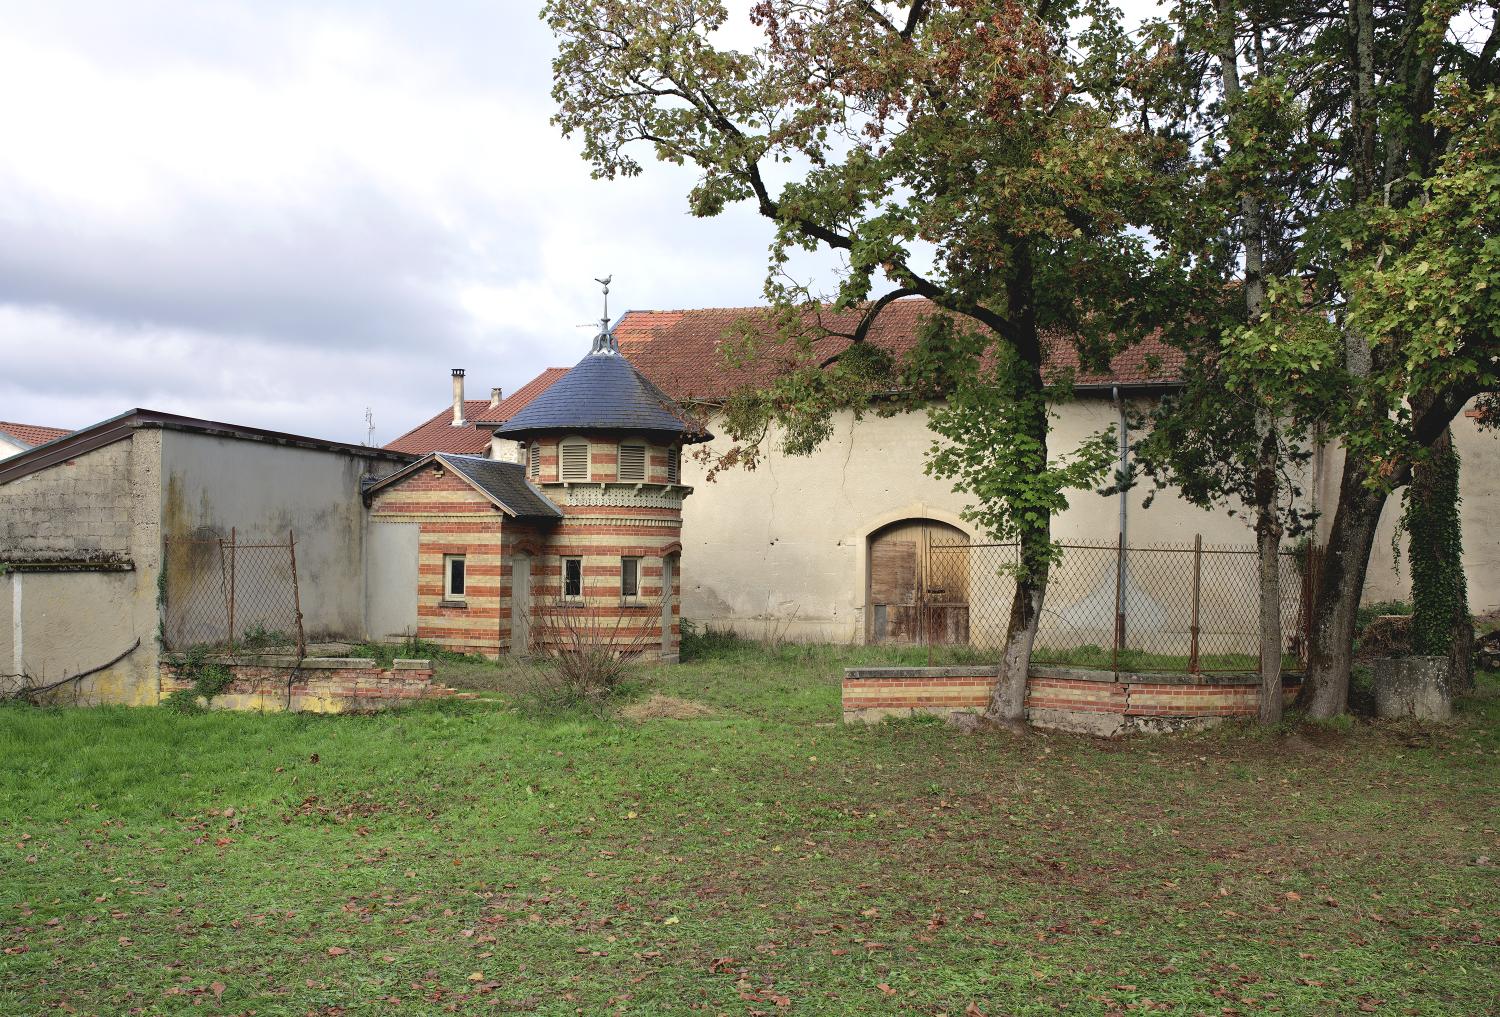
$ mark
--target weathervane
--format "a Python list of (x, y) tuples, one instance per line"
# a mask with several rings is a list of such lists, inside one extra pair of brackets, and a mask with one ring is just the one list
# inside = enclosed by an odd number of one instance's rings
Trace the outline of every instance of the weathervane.
[(594, 280), (602, 285), (604, 305), (603, 316), (600, 320), (600, 330), (593, 345), (593, 352), (619, 352), (609, 326), (608, 303), (609, 288), (612, 278), (612, 273), (603, 278), (598, 278)]

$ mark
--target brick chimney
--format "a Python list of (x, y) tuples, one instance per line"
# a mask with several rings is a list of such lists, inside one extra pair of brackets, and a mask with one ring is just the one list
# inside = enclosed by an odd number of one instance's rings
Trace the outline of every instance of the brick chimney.
[(464, 410), (465, 397), (464, 386), (465, 369), (456, 367), (452, 372), (453, 410), (452, 426), (458, 427), (465, 425)]
[(490, 407), (494, 408), (498, 406), (502, 400), (502, 389), (499, 387), (492, 387), (490, 395)]

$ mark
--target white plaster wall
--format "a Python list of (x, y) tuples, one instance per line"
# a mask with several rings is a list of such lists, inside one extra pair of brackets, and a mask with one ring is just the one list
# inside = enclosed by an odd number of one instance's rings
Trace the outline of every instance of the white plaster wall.
[[(985, 537), (959, 518), (966, 501), (952, 492), (950, 483), (924, 474), (925, 455), (933, 440), (923, 412), (887, 417), (841, 415), (835, 420), (833, 436), (809, 457), (788, 457), (772, 451), (753, 473), (736, 468), (706, 483), (704, 465), (690, 454), (684, 457), (684, 480), (696, 488), (684, 506), (683, 616), (699, 624), (727, 625), (747, 634), (778, 634), (797, 639), (845, 641), (863, 639), (866, 537), (873, 530), (896, 519), (929, 517), (956, 525), (976, 539)], [(1239, 518), (1200, 510), (1169, 493), (1158, 494), (1149, 510), (1141, 507), (1142, 493), (1128, 494), (1130, 544), (1190, 543), (1197, 532), (1210, 544), (1250, 544), (1253, 535)], [(1081, 490), (1070, 497), (1070, 508), (1054, 523), (1059, 540), (1114, 542), (1118, 529), (1119, 499)], [(1117, 409), (1108, 399), (1083, 398), (1055, 407), (1053, 454), (1073, 450), (1083, 439), (1117, 421)]]

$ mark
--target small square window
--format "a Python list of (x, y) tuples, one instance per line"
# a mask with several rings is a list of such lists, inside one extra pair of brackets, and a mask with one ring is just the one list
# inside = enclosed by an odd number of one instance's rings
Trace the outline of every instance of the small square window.
[(567, 598), (582, 598), (582, 558), (563, 558), (563, 596)]
[(635, 557), (622, 557), (621, 590), (622, 597), (633, 598), (639, 596), (639, 567), (640, 559)]
[(617, 477), (620, 482), (644, 482), (646, 478), (647, 448), (643, 445), (622, 444), (618, 450)]
[(449, 600), (462, 601), (466, 596), (466, 561), (464, 556), (454, 555), (446, 555), (444, 559), (444, 567), (445, 579), (444, 589), (445, 599)]

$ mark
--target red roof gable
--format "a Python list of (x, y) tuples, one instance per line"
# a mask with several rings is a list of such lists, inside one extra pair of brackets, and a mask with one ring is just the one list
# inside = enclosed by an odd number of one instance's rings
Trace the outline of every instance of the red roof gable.
[(29, 446), (37, 446), (72, 433), (71, 429), (65, 429), (0, 421), (0, 431)]
[(499, 423), (516, 414), (567, 372), (566, 368), (549, 368), (493, 408), (488, 399), (464, 401), (464, 414), (466, 422), (463, 426), (453, 426), (451, 404), (422, 424), (384, 446), (388, 450), (418, 454), (437, 452), (456, 454), (481, 454), (489, 449), (491, 438), (490, 431), (474, 425), (481, 423)]
[[(766, 313), (764, 307), (627, 312), (613, 330), (621, 350), (642, 372), (672, 397), (681, 401), (718, 401), (745, 384), (767, 382), (791, 365), (790, 355), (768, 345), (753, 363), (734, 369), (726, 367), (720, 348), (722, 341)], [(1113, 358), (1109, 372), (1078, 372), (1073, 380), (1079, 385), (1170, 385), (1180, 381), (1183, 353), (1153, 337), (1130, 347)], [(868, 341), (899, 356), (914, 347), (918, 318), (932, 313), (935, 307), (926, 299), (902, 299), (889, 304), (870, 330)], [(1078, 369), (1077, 349), (1062, 339), (1051, 341), (1045, 370), (1053, 377), (1065, 369)], [(833, 331), (852, 332), (858, 320), (858, 310), (826, 315), (822, 324)], [(828, 337), (813, 343), (813, 354), (822, 359), (846, 347), (847, 339)]]

